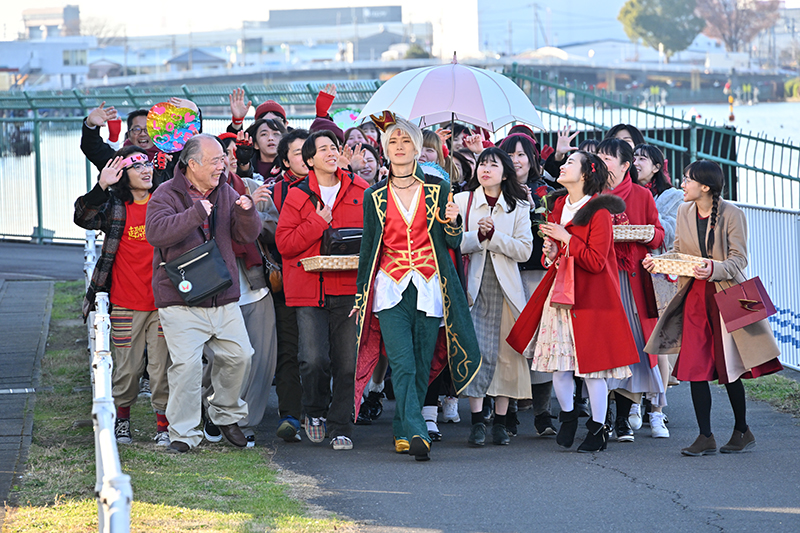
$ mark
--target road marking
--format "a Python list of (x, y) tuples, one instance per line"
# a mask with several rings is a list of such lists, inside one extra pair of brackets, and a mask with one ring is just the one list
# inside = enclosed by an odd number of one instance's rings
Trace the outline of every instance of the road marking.
[(19, 389), (0, 389), (0, 394), (25, 394), (34, 393), (37, 391), (33, 388), (21, 388)]

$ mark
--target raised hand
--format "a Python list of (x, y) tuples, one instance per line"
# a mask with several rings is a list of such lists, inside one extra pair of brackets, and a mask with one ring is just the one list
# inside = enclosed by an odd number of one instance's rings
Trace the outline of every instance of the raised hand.
[(173, 97), (168, 100), (168, 103), (178, 108), (187, 108), (194, 111), (194, 112), (198, 112), (198, 108), (196, 104), (190, 100), (176, 97)]
[(335, 98), (337, 94), (336, 84), (328, 83), (325, 87), (321, 92), (328, 94), (334, 97)]
[(350, 167), (353, 172), (357, 172), (364, 167), (364, 159), (366, 150), (363, 148), (361, 143), (356, 143), (352, 148), (352, 155), (350, 159)]
[(434, 132), (439, 136), (439, 137), (442, 143), (444, 144), (447, 140), (451, 138), (452, 134), (452, 133), (450, 129), (439, 129)]
[(103, 126), (106, 122), (117, 118), (117, 110), (112, 106), (105, 108), (105, 101), (103, 101), (100, 106), (92, 110), (89, 114), (86, 120), (87, 121), (87, 125), (95, 127)]
[(123, 169), (122, 163), (123, 157), (118, 156), (108, 161), (100, 173), (99, 184), (104, 191), (110, 186), (118, 182), (121, 176)]
[(354, 156), (353, 150), (350, 146), (345, 144), (340, 149), (340, 155), (338, 161), (339, 168), (347, 168), (350, 164), (351, 160)]
[(255, 151), (250, 135), (245, 132), (240, 130), (237, 134), (237, 137), (235, 143), (235, 156), (240, 167), (244, 167), (250, 163)]
[(473, 134), (475, 135), (465, 136), (463, 140), (463, 143), (465, 147), (478, 156), (483, 150), (483, 138), (481, 134)]
[(167, 167), (167, 163), (171, 161), (173, 157), (172, 154), (167, 154), (163, 152), (159, 151), (153, 161), (154, 167), (158, 170), (165, 170)]
[(230, 107), (232, 118), (238, 120), (242, 120), (246, 115), (252, 104), (253, 103), (249, 100), (245, 104), (245, 91), (241, 88), (235, 88), (229, 96)]
[(563, 128), (559, 129), (558, 134), (555, 155), (556, 160), (561, 161), (569, 152), (578, 150), (578, 147), (571, 146), (571, 142), (575, 139), (579, 132), (577, 132), (570, 134), (571, 129), (569, 125), (565, 125)]

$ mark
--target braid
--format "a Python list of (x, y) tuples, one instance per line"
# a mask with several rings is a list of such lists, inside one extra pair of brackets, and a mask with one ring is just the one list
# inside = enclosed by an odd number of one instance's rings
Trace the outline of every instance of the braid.
[(713, 204), (709, 222), (709, 233), (706, 247), (709, 258), (712, 254), (712, 252), (715, 241), (715, 230), (718, 212), (718, 208), (720, 196), (720, 191), (713, 191)]

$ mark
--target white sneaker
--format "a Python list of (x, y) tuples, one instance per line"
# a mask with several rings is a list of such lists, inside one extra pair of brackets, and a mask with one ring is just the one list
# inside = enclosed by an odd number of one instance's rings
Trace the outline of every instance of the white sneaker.
[(153, 439), (157, 447), (165, 447), (169, 446), (170, 442), (168, 431), (159, 431)]
[(642, 426), (642, 419), (640, 407), (640, 404), (634, 403), (631, 407), (628, 420), (631, 427), (634, 431), (639, 430)]
[(452, 397), (445, 397), (443, 404), (443, 408), (442, 419), (444, 423), (450, 422), (457, 423), (461, 421), (458, 411), (458, 398)]
[(651, 433), (653, 438), (669, 438), (670, 434), (668, 429), (665, 424), (665, 414), (656, 412), (650, 412), (650, 419)]

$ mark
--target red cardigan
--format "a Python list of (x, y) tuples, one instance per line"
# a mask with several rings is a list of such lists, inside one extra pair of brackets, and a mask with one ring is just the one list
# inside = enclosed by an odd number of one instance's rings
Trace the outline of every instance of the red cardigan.
[[(357, 271), (306, 272), (299, 259), (319, 255), (323, 232), (330, 226), (316, 212), (315, 203), (305, 191), (296, 186), (290, 189), (281, 210), (276, 232), (276, 243), (283, 260), (284, 291), (287, 305), (294, 307), (324, 307), (324, 296), (329, 295), (355, 295)], [(342, 183), (333, 206), (331, 227), (363, 227), (363, 202), (364, 192), (369, 186), (363, 179), (337, 168), (337, 176)], [(312, 170), (307, 177), (310, 190), (320, 197), (320, 189), (315, 174)]]
[[(639, 362), (639, 355), (621, 302), (610, 212), (620, 212), (624, 210), (624, 202), (617, 197), (608, 194), (593, 197), (565, 227), (572, 236), (569, 247), (569, 254), (574, 257), (575, 271), (575, 304), (571, 310), (575, 340), (575, 351), (581, 373), (595, 372), (632, 364)], [(516, 322), (507, 339), (512, 348), (522, 353), (529, 344), (539, 325), (546, 300), (555, 277), (556, 269), (551, 267), (540, 283)], [(553, 210), (548, 217), (549, 221), (559, 223), (566, 199), (562, 194), (555, 201)]]

